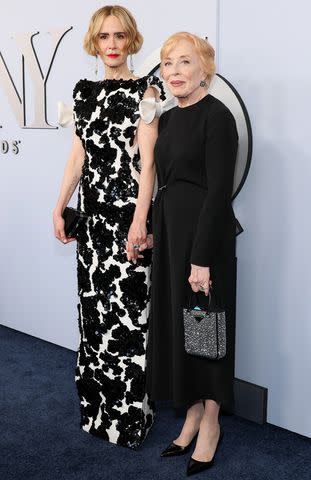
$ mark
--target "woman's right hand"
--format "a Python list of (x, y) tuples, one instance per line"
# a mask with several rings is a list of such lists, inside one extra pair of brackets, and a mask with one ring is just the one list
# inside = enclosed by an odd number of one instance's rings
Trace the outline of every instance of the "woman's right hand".
[(54, 234), (57, 239), (63, 243), (66, 244), (76, 240), (74, 237), (66, 237), (64, 227), (65, 223), (64, 219), (61, 214), (57, 213), (54, 212), (53, 214)]

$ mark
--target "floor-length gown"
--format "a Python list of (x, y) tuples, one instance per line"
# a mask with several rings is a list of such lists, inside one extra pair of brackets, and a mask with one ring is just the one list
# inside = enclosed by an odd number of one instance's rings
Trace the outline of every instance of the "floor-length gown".
[[(212, 399), (221, 403), (225, 410), (232, 411), (233, 405), (234, 354), (235, 334), (235, 275), (236, 269), (235, 246), (235, 235), (236, 223), (231, 203), (238, 139), (234, 117), (225, 105), (209, 94), (195, 104), (182, 108), (177, 106), (166, 112), (160, 117), (158, 138), (155, 147), (155, 159), (159, 188), (153, 207), (153, 233), (154, 237), (151, 310), (147, 356), (147, 389), (153, 400), (172, 400), (177, 404), (203, 399)], [(188, 280), (192, 264), (210, 267), (213, 291), (226, 310), (227, 324), (227, 355), (219, 360), (210, 360), (185, 353), (184, 344), (183, 307), (188, 306), (191, 290)], [(208, 300), (200, 293), (202, 306)]]
[(81, 138), (85, 151), (85, 158), (78, 190), (78, 209), (91, 216), (87, 226), (82, 229), (77, 238), (79, 332), (80, 336), (75, 379), (80, 400), (81, 429), (117, 444), (133, 448), (138, 447), (144, 439), (153, 422), (153, 406), (145, 391), (145, 354), (148, 330), (148, 319), (150, 299), (150, 278), (151, 250), (144, 251), (144, 258), (136, 265), (126, 260), (125, 243), (134, 212), (137, 197), (140, 168), (140, 157), (135, 137), (139, 120), (139, 104), (147, 88), (153, 85), (164, 99), (162, 84), (155, 76), (145, 76), (138, 79), (119, 80), (109, 79), (95, 82), (84, 79), (79, 81), (74, 88), (74, 114), (76, 133)]

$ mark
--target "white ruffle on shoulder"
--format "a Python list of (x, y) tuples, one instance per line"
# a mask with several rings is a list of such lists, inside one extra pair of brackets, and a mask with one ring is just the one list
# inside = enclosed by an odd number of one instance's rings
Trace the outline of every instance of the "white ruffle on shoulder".
[(68, 127), (72, 125), (73, 125), (74, 121), (73, 114), (73, 108), (67, 105), (63, 102), (62, 101), (58, 101), (57, 105), (58, 109), (58, 124), (62, 127)]
[[(164, 101), (158, 101), (153, 97), (148, 97), (142, 100), (139, 104), (139, 112), (141, 117), (143, 121), (147, 124), (151, 123), (155, 117), (159, 117), (166, 111), (172, 108), (176, 105), (175, 97), (172, 96)], [(67, 105), (63, 101), (58, 101), (57, 105), (58, 109), (58, 124), (62, 127), (68, 127), (74, 124), (73, 112), (73, 108)]]
[(147, 124), (151, 123), (155, 117), (159, 117), (166, 111), (174, 107), (176, 103), (175, 97), (171, 96), (164, 101), (157, 101), (155, 97), (148, 97), (140, 101), (139, 106), (139, 111), (141, 119)]

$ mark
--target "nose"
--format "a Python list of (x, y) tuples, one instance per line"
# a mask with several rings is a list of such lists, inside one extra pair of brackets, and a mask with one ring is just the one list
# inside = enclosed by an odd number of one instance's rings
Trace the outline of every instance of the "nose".
[(113, 34), (109, 36), (108, 48), (113, 49), (117, 48), (116, 47), (116, 40)]
[(176, 62), (177, 63), (173, 63), (172, 66), (170, 74), (172, 76), (178, 76), (180, 73), (180, 71), (178, 63)]

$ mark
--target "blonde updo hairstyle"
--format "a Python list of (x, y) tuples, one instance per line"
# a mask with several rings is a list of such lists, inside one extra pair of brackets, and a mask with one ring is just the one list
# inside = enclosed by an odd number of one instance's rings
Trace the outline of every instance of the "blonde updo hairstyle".
[(97, 52), (97, 45), (98, 35), (100, 32), (103, 21), (110, 15), (114, 16), (119, 19), (124, 29), (127, 40), (127, 50), (128, 54), (136, 54), (140, 49), (143, 42), (143, 37), (138, 30), (136, 22), (132, 14), (124, 7), (116, 5), (111, 6), (106, 6), (99, 9), (94, 13), (90, 21), (88, 30), (84, 39), (84, 48), (87, 53), (92, 56), (96, 56)]
[(160, 55), (161, 63), (160, 72), (162, 77), (162, 70), (163, 60), (168, 57), (170, 52), (176, 45), (180, 40), (187, 40), (193, 44), (198, 55), (199, 56), (203, 72), (206, 74), (207, 87), (208, 86), (215, 72), (215, 62), (214, 64), (215, 53), (214, 49), (210, 43), (206, 40), (188, 32), (177, 32), (169, 37), (164, 43), (161, 49)]

